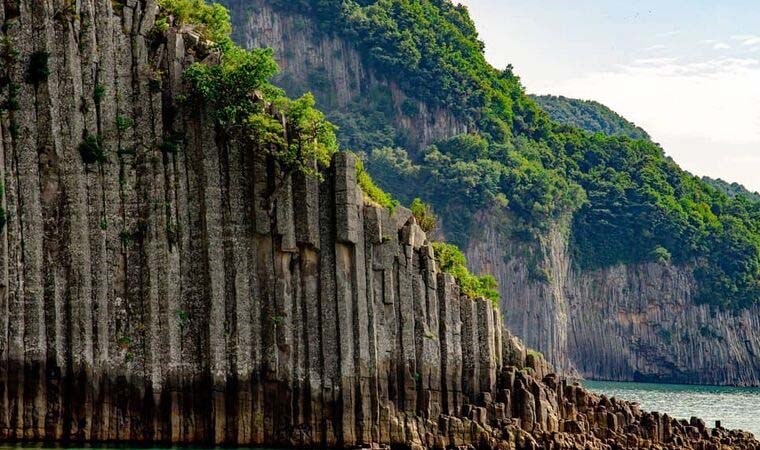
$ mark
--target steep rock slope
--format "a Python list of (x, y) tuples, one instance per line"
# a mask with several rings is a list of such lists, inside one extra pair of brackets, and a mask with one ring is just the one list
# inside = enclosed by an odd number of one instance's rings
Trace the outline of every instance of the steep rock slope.
[(495, 275), (502, 290), (505, 324), (530, 346), (539, 349), (566, 371), (594, 379), (710, 384), (760, 385), (760, 332), (760, 309), (755, 307), (738, 312), (724, 311), (695, 303), (693, 298), (696, 291), (692, 270), (665, 263), (652, 263), (636, 265), (619, 265), (611, 268), (582, 272), (572, 267), (565, 230), (560, 225), (536, 246), (513, 241), (509, 236), (510, 218), (498, 211), (480, 216), (467, 255), (472, 266)]
[[(515, 220), (501, 211), (488, 211), (480, 214), (468, 233), (471, 237), (466, 252), (473, 271), (494, 274), (500, 282), (505, 323), (531, 346), (544, 352), (549, 360), (567, 373), (580, 373), (590, 378), (620, 380), (634, 379), (694, 383), (760, 385), (760, 361), (755, 350), (760, 344), (760, 336), (751, 328), (758, 318), (758, 307), (735, 313), (698, 305), (693, 302), (697, 288), (690, 267), (679, 267), (668, 263), (619, 265), (599, 270), (580, 270), (575, 265), (569, 242), (569, 217), (557, 221), (533, 243), (514, 239)], [(330, 99), (330, 89), (338, 88), (361, 71), (368, 78), (394, 92), (393, 82), (374, 77), (372, 68), (363, 64), (351, 43), (321, 31), (306, 17), (283, 11), (273, 6), (273, 1), (257, 0), (253, 2), (229, 1), (242, 43), (252, 46), (273, 46), (277, 48), (285, 79), (301, 80), (301, 89), (313, 89), (321, 99)], [(392, 119), (403, 135), (417, 133), (426, 126), (408, 120), (396, 107)], [(442, 127), (428, 137), (450, 137), (462, 132), (459, 126)], [(337, 49), (351, 56), (348, 63), (335, 64), (332, 57)], [(329, 87), (312, 79), (315, 68), (326, 66), (323, 79)], [(602, 323), (593, 333), (582, 324), (589, 319)], [(453, 115), (438, 110), (443, 124)], [(443, 217), (444, 231), (451, 217)], [(436, 121), (427, 113), (424, 122)], [(581, 351), (601, 345), (598, 351)], [(674, 310), (680, 314), (675, 321), (671, 315)]]

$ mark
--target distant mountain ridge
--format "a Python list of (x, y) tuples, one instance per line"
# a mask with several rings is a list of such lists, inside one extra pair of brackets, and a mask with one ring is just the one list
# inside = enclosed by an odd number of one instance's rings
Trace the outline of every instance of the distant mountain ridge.
[(596, 101), (570, 98), (562, 96), (546, 95), (532, 95), (530, 96), (555, 122), (579, 128), (592, 132), (599, 132), (611, 136), (625, 136), (635, 139), (651, 139), (647, 132), (608, 107)]
[(730, 197), (734, 198), (738, 196), (742, 196), (754, 202), (760, 202), (760, 193), (753, 191), (738, 183), (734, 182), (729, 182), (719, 178), (717, 179), (704, 176), (702, 180), (712, 186), (719, 191), (722, 192)]
[[(602, 133), (609, 136), (625, 136), (635, 139), (642, 139), (651, 140), (650, 136), (645, 130), (607, 106), (594, 100), (585, 100), (553, 95), (529, 95), (556, 122), (595, 133)], [(760, 202), (760, 193), (753, 191), (738, 183), (724, 180), (720, 178), (713, 178), (704, 175), (701, 180), (720, 192), (732, 198), (742, 196), (754, 202)]]

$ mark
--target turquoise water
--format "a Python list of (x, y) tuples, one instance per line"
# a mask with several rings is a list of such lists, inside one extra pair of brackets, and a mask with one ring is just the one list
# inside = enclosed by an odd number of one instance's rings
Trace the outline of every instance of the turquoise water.
[(760, 388), (743, 388), (676, 385), (607, 382), (596, 382), (586, 381), (582, 385), (598, 393), (640, 403), (645, 410), (661, 412), (680, 419), (688, 419), (694, 415), (703, 419), (711, 428), (716, 420), (721, 420), (724, 427), (739, 429), (751, 432), (760, 438)]

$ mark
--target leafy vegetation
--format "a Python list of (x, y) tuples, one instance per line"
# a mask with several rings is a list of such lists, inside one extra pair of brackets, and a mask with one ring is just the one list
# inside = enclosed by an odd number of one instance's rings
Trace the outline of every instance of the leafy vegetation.
[(101, 84), (97, 84), (94, 88), (93, 95), (93, 99), (96, 106), (101, 104), (102, 100), (104, 99), (106, 92), (105, 86)]
[(107, 159), (102, 144), (101, 137), (97, 135), (87, 134), (79, 146), (79, 151), (83, 162), (87, 165), (95, 164), (96, 163), (101, 164), (105, 163)]
[[(278, 70), (270, 49), (261, 49), (246, 51), (234, 45), (222, 47), (221, 63), (211, 65), (196, 62), (186, 70), (184, 77), (192, 89), (189, 101), (201, 101), (210, 107), (211, 115), (216, 124), (218, 131), (228, 136), (241, 136), (247, 139), (263, 152), (274, 158), (284, 174), (298, 172), (318, 177), (318, 166), (327, 166), (331, 154), (338, 150), (335, 128), (314, 105), (314, 98), (309, 94), (295, 100), (288, 99), (282, 91), (269, 84), (269, 80)], [(273, 112), (278, 112), (285, 120), (280, 120)]]
[(438, 220), (431, 206), (425, 203), (419, 198), (415, 198), (411, 204), (410, 209), (417, 222), (421, 229), (427, 233), (434, 231), (437, 227)]
[[(486, 63), (482, 45), (466, 9), (447, 0), (281, 0), (280, 6), (315, 18), (325, 33), (336, 33), (356, 43), (363, 56), (381, 75), (396, 82), (408, 96), (435, 106), (447, 107), (477, 132), (459, 136), (418, 151), (406, 152), (395, 138), (379, 142), (362, 135), (364, 128), (352, 129), (351, 141), (367, 146), (356, 149), (367, 152), (367, 167), (381, 186), (406, 203), (424, 191), (427, 201), (447, 219), (447, 236), (464, 245), (476, 211), (495, 207), (508, 208), (520, 226), (514, 228), (525, 238), (533, 238), (561, 217), (572, 215), (571, 242), (575, 264), (588, 270), (623, 263), (666, 261), (693, 267), (700, 284), (699, 301), (726, 307), (744, 307), (760, 301), (760, 206), (742, 195), (731, 197), (679, 168), (659, 146), (645, 139), (631, 139), (631, 129), (593, 105), (582, 105), (581, 118), (571, 123), (613, 135), (580, 130), (565, 123), (554, 122), (524, 91), (511, 66), (499, 71)], [(569, 114), (579, 105), (555, 108), (554, 115)]]
[(607, 107), (595, 101), (573, 99), (560, 96), (543, 95), (545, 96), (532, 96), (533, 100), (555, 121), (561, 124), (573, 126), (594, 133), (598, 132), (611, 136), (626, 136), (633, 139), (650, 139), (649, 135), (641, 128), (637, 126)]
[(751, 191), (741, 184), (734, 182), (730, 182), (720, 179), (715, 179), (708, 177), (702, 177), (702, 180), (717, 190), (733, 198), (738, 196), (742, 196), (754, 202), (760, 202), (760, 193)]
[(134, 126), (134, 121), (130, 118), (126, 116), (121, 115), (117, 115), (115, 122), (116, 128), (119, 133), (123, 133)]
[(494, 305), (498, 307), (500, 297), (498, 291), (497, 283), (493, 276), (488, 275), (480, 277), (472, 274), (467, 268), (466, 259), (461, 250), (456, 245), (440, 242), (436, 242), (432, 244), (434, 249), (435, 255), (441, 270), (452, 275), (459, 285), (463, 293), (472, 298), (485, 298), (493, 302)]
[(392, 196), (377, 186), (365, 169), (361, 160), (357, 158), (356, 171), (357, 182), (360, 187), (367, 198), (373, 202), (393, 212), (400, 203), (392, 197)]
[(159, 0), (160, 14), (155, 25), (161, 32), (168, 29), (170, 17), (175, 25), (191, 24), (196, 26), (203, 34), (205, 38), (216, 43), (228, 45), (232, 29), (228, 10), (219, 3), (208, 3), (204, 0)]

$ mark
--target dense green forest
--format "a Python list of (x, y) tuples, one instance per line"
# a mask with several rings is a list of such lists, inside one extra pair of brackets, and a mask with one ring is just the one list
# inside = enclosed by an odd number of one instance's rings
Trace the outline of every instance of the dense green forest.
[(703, 181), (718, 190), (733, 198), (738, 196), (742, 196), (754, 202), (760, 202), (760, 193), (751, 191), (741, 184), (734, 182), (730, 182), (720, 179), (715, 179), (708, 177), (702, 177)]
[(644, 139), (590, 132), (554, 121), (525, 92), (512, 67), (495, 69), (486, 62), (478, 35), (466, 8), (445, 0), (275, 0), (280, 7), (315, 18), (321, 33), (334, 33), (355, 42), (363, 57), (380, 75), (397, 82), (409, 97), (448, 108), (479, 132), (452, 138), (422, 150), (407, 151), (396, 139), (378, 140), (371, 122), (363, 129), (360, 111), (348, 112), (354, 150), (366, 152), (366, 166), (381, 186), (406, 203), (420, 193), (444, 218), (447, 235), (460, 245), (466, 244), (475, 211), (495, 207), (507, 208), (518, 223), (515, 236), (531, 240), (562, 217), (572, 216), (570, 235), (574, 261), (580, 268), (591, 269), (615, 264), (654, 261), (693, 265), (701, 285), (699, 301), (727, 307), (744, 307), (760, 300), (760, 206), (742, 196), (732, 197), (679, 168), (658, 145)]
[(650, 139), (646, 131), (627, 120), (606, 106), (595, 101), (573, 99), (562, 96), (542, 95), (543, 96), (530, 96), (542, 109), (548, 113), (551, 119), (559, 123), (576, 127), (594, 133), (599, 132), (611, 136), (625, 136), (635, 139)]

